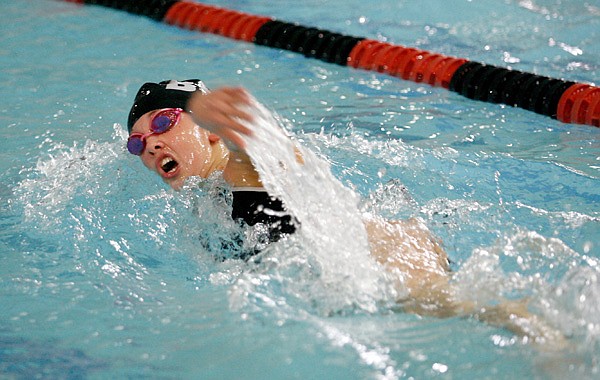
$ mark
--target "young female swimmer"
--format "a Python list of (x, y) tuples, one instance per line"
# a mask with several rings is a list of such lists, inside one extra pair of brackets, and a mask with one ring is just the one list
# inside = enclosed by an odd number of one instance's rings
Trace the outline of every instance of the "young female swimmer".
[[(295, 231), (296, 227), (292, 218), (286, 214), (283, 204), (277, 199), (271, 198), (263, 188), (259, 175), (245, 150), (244, 136), (251, 136), (252, 132), (242, 121), (252, 121), (252, 116), (245, 111), (251, 102), (249, 94), (241, 88), (225, 87), (210, 92), (199, 79), (181, 81), (168, 81), (144, 84), (137, 93), (128, 118), (129, 139), (127, 145), (129, 152), (140, 157), (145, 166), (159, 175), (171, 188), (179, 189), (187, 177), (196, 176), (206, 178), (214, 172), (221, 172), (225, 181), (232, 187), (233, 201), (232, 218), (241, 220), (249, 225), (263, 223), (268, 227), (270, 240), (275, 241)], [(415, 219), (389, 222), (378, 219), (363, 220), (368, 235), (371, 254), (385, 268), (403, 279), (402, 283), (408, 292), (408, 299), (399, 300), (407, 311), (440, 317), (457, 316), (473, 316), (494, 325), (507, 328), (515, 333), (539, 342), (559, 342), (563, 337), (526, 309), (526, 303), (508, 301), (492, 307), (478, 305), (473, 302), (457, 300), (451, 284), (447, 255), (424, 224)], [(263, 212), (270, 209), (277, 212)]]

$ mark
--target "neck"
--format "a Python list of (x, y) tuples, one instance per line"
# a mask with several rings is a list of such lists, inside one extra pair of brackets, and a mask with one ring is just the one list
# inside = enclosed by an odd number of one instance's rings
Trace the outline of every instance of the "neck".
[(230, 155), (229, 151), (221, 141), (219, 141), (212, 146), (212, 160), (209, 173), (213, 173), (215, 171), (222, 171), (226, 168)]
[(228, 162), (223, 174), (225, 181), (234, 187), (263, 187), (259, 175), (247, 154), (243, 152), (238, 151), (234, 152), (230, 152)]

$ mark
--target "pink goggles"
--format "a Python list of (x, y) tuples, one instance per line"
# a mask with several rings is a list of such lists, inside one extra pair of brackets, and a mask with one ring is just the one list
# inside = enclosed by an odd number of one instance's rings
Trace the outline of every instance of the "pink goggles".
[(176, 125), (180, 120), (183, 110), (180, 108), (167, 108), (169, 109), (164, 109), (155, 114), (152, 119), (150, 125), (150, 132), (145, 134), (139, 133), (131, 133), (127, 142), (127, 148), (130, 153), (139, 156), (144, 152), (146, 145), (146, 140), (149, 136), (164, 133), (168, 131)]

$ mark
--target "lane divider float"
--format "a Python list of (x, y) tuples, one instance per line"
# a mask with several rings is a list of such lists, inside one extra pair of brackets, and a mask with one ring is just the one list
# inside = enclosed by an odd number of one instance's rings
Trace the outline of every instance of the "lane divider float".
[(270, 17), (255, 15), (185, 0), (64, 0), (73, 3), (99, 5), (125, 11), (187, 29), (216, 34), (230, 38), (294, 52), (330, 63), (383, 73), (406, 80), (451, 90), (471, 99), (492, 103), (499, 103), (521, 108), (557, 119), (565, 123), (583, 124), (600, 127), (600, 88), (592, 85), (557, 79), (453, 57), (404, 46), (358, 37), (348, 36), (324, 30), (276, 20)]

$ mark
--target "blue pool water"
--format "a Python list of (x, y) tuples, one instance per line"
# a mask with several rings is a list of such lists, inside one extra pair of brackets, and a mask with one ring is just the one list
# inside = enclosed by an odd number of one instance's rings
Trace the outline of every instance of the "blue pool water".
[[(600, 145), (597, 128), (569, 125), (519, 109), (471, 101), (450, 92), (378, 74), (309, 60), (303, 56), (179, 29), (119, 11), (49, 0), (33, 2), (18, 0), (1, 2), (0, 47), (0, 136), (3, 141), (0, 158), (5, 168), (0, 174), (0, 378), (210, 378), (278, 379), (301, 378), (345, 379), (398, 378), (596, 378), (600, 369), (600, 206)], [(337, 252), (328, 252), (332, 259), (301, 247), (274, 248), (262, 263), (218, 262), (199, 243), (223, 233), (223, 218), (209, 200), (210, 186), (190, 187), (177, 194), (145, 172), (142, 164), (124, 150), (126, 112), (138, 86), (145, 81), (201, 77), (210, 87), (231, 84), (246, 86), (267, 108), (277, 113), (300, 142), (328, 162), (335, 177), (361, 199), (361, 208), (392, 219), (419, 216), (444, 243), (456, 274), (457, 286), (466, 297), (492, 303), (499, 297), (530, 297), (532, 309), (569, 337), (569, 347), (558, 353), (521, 340), (507, 331), (466, 318), (437, 319), (399, 312), (388, 305), (353, 302), (354, 291), (366, 283), (359, 261), (333, 268)], [(230, 1), (207, 3), (356, 36), (367, 37), (543, 75), (597, 84), (600, 58), (600, 4), (596, 1), (518, 0), (446, 1), (277, 1)], [(332, 233), (344, 230), (342, 224), (327, 226)]]

